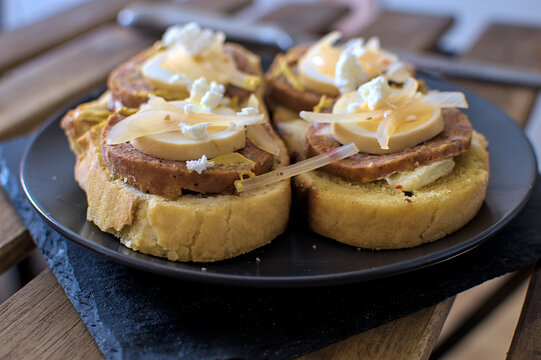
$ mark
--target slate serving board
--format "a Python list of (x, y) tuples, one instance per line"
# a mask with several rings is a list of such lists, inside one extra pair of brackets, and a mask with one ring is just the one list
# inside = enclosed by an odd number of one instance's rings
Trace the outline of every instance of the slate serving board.
[(498, 234), (472, 251), (443, 263), (409, 273), (378, 280), (339, 286), (302, 289), (264, 289), (215, 286), (187, 282), (146, 273), (111, 262), (72, 243), (50, 228), (35, 212), (21, 190), (18, 178), (19, 158), (28, 139), (23, 138), (0, 145), (0, 180), (9, 197), (13, 202), (55, 275), (107, 359), (171, 358), (200, 359), (277, 359), (292, 358), (323, 347), (360, 332), (436, 304), (447, 298), (490, 279), (522, 268), (541, 259), (541, 181), (539, 177), (532, 197), (520, 214)]

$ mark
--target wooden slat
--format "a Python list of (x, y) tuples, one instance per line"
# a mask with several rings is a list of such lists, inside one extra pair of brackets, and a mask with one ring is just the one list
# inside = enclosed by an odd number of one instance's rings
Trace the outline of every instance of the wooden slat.
[(116, 18), (117, 12), (131, 0), (93, 0), (41, 21), (30, 26), (24, 27), (9, 33), (0, 34), (0, 48), (5, 50), (0, 52), (0, 74), (7, 69), (51, 48), (76, 37), (107, 22), (112, 21)]
[(29, 234), (9, 200), (5, 194), (4, 191), (0, 190), (0, 274), (2, 274), (30, 254), (35, 246)]
[[(36, 65), (22, 68), (0, 85), (0, 109), (1, 113), (0, 134), (13, 134), (26, 130), (36, 123), (35, 115), (43, 115), (69, 98), (77, 97), (88, 89), (90, 83), (97, 84), (105, 78), (107, 66), (111, 67), (122, 61), (120, 53), (129, 53), (145, 46), (140, 44), (140, 38), (125, 30), (110, 27), (101, 29), (73, 44), (67, 44), (63, 49), (65, 54), (59, 57), (54, 52), (36, 60)], [(77, 354), (86, 358), (101, 358), (97, 348), (71, 305), (50, 273), (46, 271), (0, 307), (0, 358), (4, 354), (37, 357), (73, 357)], [(419, 359), (426, 359), (431, 351), (451, 305), (451, 300), (433, 307), (333, 345), (338, 348), (326, 348), (307, 356), (325, 358), (330, 354), (336, 357), (353, 349), (362, 349), (357, 354), (364, 359), (367, 352), (376, 355), (386, 353), (400, 354), (404, 352)], [(412, 34), (407, 32), (415, 29), (411, 24), (396, 28), (400, 30), (390, 39), (384, 35), (383, 41), (394, 41), (398, 44), (408, 44), (407, 50), (426, 50), (434, 47), (435, 39), (431, 36), (420, 36), (421, 40), (411, 41)], [(8, 89), (20, 95), (24, 94), (39, 103), (23, 102), (28, 109), (20, 109), (22, 101), (17, 99), (21, 96), (9, 96)], [(314, 25), (304, 24), (296, 29), (316, 31), (326, 31)], [(66, 338), (66, 329), (73, 329), (77, 339)], [(424, 25), (423, 32), (438, 32), (437, 28)], [(32, 341), (23, 336), (30, 333), (27, 329), (35, 329)], [(67, 72), (78, 74), (78, 81), (71, 81), (72, 76), (65, 76)], [(30, 86), (28, 80), (36, 80), (38, 85)], [(399, 342), (404, 346), (400, 351), (396, 346)], [(87, 66), (74, 64), (75, 59)], [(85, 68), (92, 74), (80, 73)], [(19, 85), (21, 80), (27, 80), (26, 85)], [(54, 319), (47, 323), (41, 319)], [(299, 22), (296, 16), (291, 22)], [(48, 84), (56, 79), (54, 86)], [(9, 113), (3, 109), (7, 104)], [(17, 106), (8, 106), (18, 101)], [(42, 102), (38, 96), (45, 96)], [(78, 85), (82, 78), (83, 85)], [(103, 52), (102, 47), (108, 48)]]
[(50, 270), (46, 270), (0, 306), (0, 359), (103, 359), (102, 355), (79, 316), (52, 274)]
[[(50, 271), (46, 270), (8, 300), (0, 306), (0, 358), (70, 358), (103, 359), (102, 355), (87, 329)], [(435, 306), (426, 309), (347, 339), (320, 350), (301, 357), (302, 360), (330, 359), (395, 359), (399, 358), (416, 359), (427, 359), (433, 347), (452, 304), (451, 298)]]
[(526, 124), (531, 109), (535, 101), (536, 93), (530, 88), (498, 84), (489, 84), (471, 80), (459, 79), (454, 79), (453, 82), (480, 95), (502, 109), (522, 127)]
[(425, 309), (413, 314), (359, 334), (315, 352), (303, 356), (299, 360), (355, 359), (372, 360), (392, 360), (397, 359), (420, 360), (428, 359), (434, 347), (442, 327), (451, 308), (454, 298), (450, 298), (435, 306)]
[(0, 140), (27, 132), (41, 123), (49, 116), (60, 107), (78, 98), (96, 86), (103, 84), (109, 72), (120, 63), (152, 43), (153, 39), (139, 32), (113, 25), (106, 25), (86, 35), (59, 47), (19, 67), (4, 77), (0, 82)]
[[(540, 70), (541, 66), (541, 29), (506, 25), (496, 24), (488, 27), (483, 34), (470, 50), (463, 57), (469, 59)], [(473, 90), (500, 107), (522, 126), (526, 124), (530, 110), (535, 100), (536, 92), (530, 88), (477, 82), (468, 80), (456, 80), (455, 82), (464, 87)]]
[(481, 59), (494, 63), (506, 65), (511, 64), (527, 69), (541, 71), (541, 27), (530, 27), (499, 24), (491, 24), (483, 33), (474, 46), (470, 49), (466, 55), (468, 58)]
[(331, 24), (347, 13), (348, 7), (340, 4), (320, 3), (299, 3), (297, 4), (289, 4), (279, 8), (259, 18), (258, 21), (263, 22), (267, 22), (276, 24), (282, 27), (287, 31), (294, 35), (307, 33), (314, 34), (321, 34), (325, 32), (330, 28)]
[(383, 11), (375, 20), (375, 21), (361, 32), (360, 36), (367, 38), (374, 36), (379, 37), (383, 46), (389, 48), (395, 48), (410, 51), (430, 51), (436, 48), (438, 40), (441, 36), (450, 26), (453, 22), (451, 17), (428, 16), (390, 11)]
[(508, 360), (520, 360), (541, 359), (541, 262), (538, 262), (533, 275), (530, 281), (529, 286), (520, 317), (507, 357)]
[(187, 0), (176, 0), (176, 2), (182, 5), (214, 12), (231, 13), (238, 11), (243, 8), (246, 7), (252, 3), (252, 0)]

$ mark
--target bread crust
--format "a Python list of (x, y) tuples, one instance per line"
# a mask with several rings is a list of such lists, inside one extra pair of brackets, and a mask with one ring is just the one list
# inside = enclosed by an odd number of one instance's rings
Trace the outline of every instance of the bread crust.
[[(87, 219), (95, 224), (103, 231), (115, 235), (127, 247), (140, 252), (177, 261), (210, 262), (235, 257), (267, 244), (286, 230), (291, 202), (291, 187), (289, 179), (265, 187), (239, 194), (206, 195), (200, 194), (186, 194), (175, 199), (144, 193), (120, 179), (114, 177), (107, 168), (102, 152), (103, 129), (105, 125), (103, 121), (87, 129), (76, 140), (78, 155), (74, 170), (75, 178), (87, 195)], [(126, 78), (118, 74), (118, 70), (109, 77), (109, 85), (112, 89), (113, 99), (123, 101), (124, 105), (137, 106), (147, 99), (147, 95), (125, 87), (115, 81)], [(244, 62), (241, 66), (250, 69), (252, 73), (263, 77), (259, 58), (240, 46), (227, 44)], [(277, 134), (271, 132), (280, 148), (280, 155), (272, 160), (272, 169), (288, 165), (289, 157), (284, 144)], [(150, 49), (131, 59), (138, 64), (124, 64), (124, 69), (138, 80), (137, 69), (143, 58), (148, 57)], [(265, 84), (261, 83), (254, 93), (262, 103), (265, 90)], [(229, 85), (226, 92), (246, 96), (247, 92)], [(268, 119), (268, 113), (263, 105), (260, 109)]]
[[(134, 250), (175, 261), (211, 262), (234, 257), (243, 254), (268, 243), (287, 228), (291, 198), (290, 180), (286, 180), (252, 191), (236, 195), (185, 195), (173, 200), (157, 195), (145, 194), (119, 179), (115, 179), (106, 168), (101, 152), (101, 129), (97, 127), (88, 132), (80, 143), (87, 145), (83, 154), (78, 157), (75, 167), (75, 178), (86, 192), (88, 205), (87, 219), (95, 223), (102, 231), (110, 233), (118, 237), (124, 245)], [(288, 164), (287, 151), (279, 139), (281, 150), (281, 157), (275, 161), (274, 167), (280, 167)]]
[(308, 222), (310, 229), (319, 234), (353, 246), (372, 249), (396, 249), (413, 247), (439, 239), (459, 229), (472, 219), (479, 210), (484, 200), (488, 183), (488, 154), (486, 150), (486, 140), (479, 133), (475, 133), (471, 149), (455, 158), (456, 164), (454, 170), (450, 174), (423, 188), (417, 190), (411, 198), (381, 181), (370, 183), (348, 183), (337, 177), (318, 171), (301, 174), (294, 179), (294, 183), (299, 192), (303, 194), (307, 204)]

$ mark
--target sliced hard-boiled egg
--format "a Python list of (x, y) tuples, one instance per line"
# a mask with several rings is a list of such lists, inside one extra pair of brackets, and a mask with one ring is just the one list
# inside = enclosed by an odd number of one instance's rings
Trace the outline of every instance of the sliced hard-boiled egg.
[(360, 152), (375, 154), (382, 154), (395, 152), (412, 147), (424, 141), (432, 138), (444, 130), (444, 124), (440, 108), (426, 108), (414, 114), (405, 116), (411, 116), (410, 120), (400, 121), (399, 123), (389, 136), (386, 150), (382, 148), (378, 138), (378, 126), (382, 120), (381, 117), (370, 120), (355, 122), (336, 122), (331, 125), (334, 136), (342, 144), (353, 143), (356, 145)]
[(334, 46), (334, 43), (340, 39), (341, 34), (336, 31), (330, 33), (311, 46), (301, 58), (298, 63), (298, 76), (301, 83), (307, 89), (334, 96), (343, 93), (349, 92), (371, 78), (381, 75), (389, 76), (389, 80), (400, 83), (409, 75), (403, 63), (401, 63), (396, 55), (381, 48), (378, 38), (371, 38), (364, 43), (362, 39), (353, 39), (341, 46)]
[(151, 58), (143, 64), (142, 70), (142, 74), (144, 78), (157, 88), (169, 89), (188, 88), (191, 86), (192, 80), (185, 75), (182, 75), (169, 70), (162, 66), (166, 56), (164, 52)]
[(165, 50), (148, 59), (142, 66), (142, 76), (157, 88), (170, 89), (189, 88), (196, 79), (204, 77), (209, 81), (214, 81), (224, 84), (231, 84), (251, 91), (255, 89), (260, 81), (258, 76), (244, 73), (237, 69), (235, 62), (232, 56), (224, 51), (223, 47), (225, 38), (225, 34), (207, 29), (201, 29), (196, 23), (191, 23), (184, 26), (171, 28), (166, 32), (162, 40)]
[(309, 48), (298, 63), (299, 79), (304, 87), (308, 89), (335, 96), (339, 94), (337, 87), (334, 84), (335, 68), (340, 56), (340, 51), (332, 45), (341, 38), (341, 34), (336, 31), (325, 36)]
[(332, 124), (329, 128), (336, 140), (343, 144), (354, 143), (361, 152), (376, 154), (381, 154), (397, 152), (409, 148), (434, 137), (445, 129), (441, 109), (445, 107), (469, 107), (463, 94), (458, 92), (441, 92), (433, 91), (425, 95), (417, 91), (417, 81), (412, 78), (407, 78), (401, 88), (389, 87), (386, 80), (380, 76), (361, 86), (356, 90), (342, 95), (334, 105), (332, 114), (327, 114), (302, 111), (299, 116), (306, 121)]
[(198, 159), (204, 154), (207, 158), (211, 158), (238, 150), (245, 146), (246, 138), (244, 127), (236, 128), (220, 128), (208, 129), (208, 135), (202, 139), (195, 139), (188, 135), (184, 135), (178, 131), (168, 132), (150, 135), (137, 138), (131, 141), (132, 145), (141, 152), (164, 159), (180, 161)]

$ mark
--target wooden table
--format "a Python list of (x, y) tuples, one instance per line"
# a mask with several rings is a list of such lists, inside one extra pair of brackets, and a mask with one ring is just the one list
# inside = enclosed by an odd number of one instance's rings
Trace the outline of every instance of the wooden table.
[[(0, 140), (31, 132), (57, 109), (104, 83), (107, 75), (114, 66), (151, 44), (155, 39), (144, 33), (119, 27), (114, 21), (116, 14), (129, 0), (95, 0), (13, 33), (0, 35), (0, 47), (11, 51), (0, 51)], [(103, 357), (85, 326), (48, 268), (0, 306), (0, 358), (70, 358), (99, 359)], [(439, 304), (306, 355), (301, 359), (428, 359), (454, 300), (450, 298)], [(359, 32), (361, 36), (378, 35), (384, 45), (397, 47), (407, 51), (427, 52), (434, 51), (439, 38), (452, 23), (452, 18), (431, 17), (382, 11), (370, 26)], [(498, 25), (490, 26), (465, 57), (478, 60), (541, 69), (541, 30)], [(274, 21), (291, 30), (324, 33), (346, 14), (343, 5), (327, 4), (290, 5), (261, 16), (261, 20)], [(541, 292), (540, 267), (535, 270), (508, 359), (539, 358), (541, 351), (539, 336), (541, 332), (540, 306)], [(35, 248), (31, 237), (3, 192), (0, 192), (0, 273), (4, 272), (26, 257)], [(461, 80), (460, 85), (473, 90), (498, 104), (523, 127), (537, 93), (534, 89)], [(250, 4), (249, 0), (187, 1), (190, 6), (201, 6), (221, 13), (232, 13)], [(297, 14), (297, 21), (291, 21), (292, 14)], [(494, 51), (495, 47), (506, 51)]]

